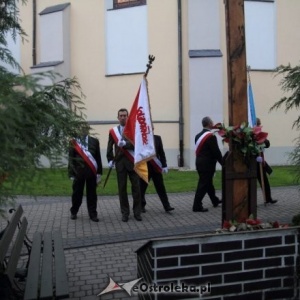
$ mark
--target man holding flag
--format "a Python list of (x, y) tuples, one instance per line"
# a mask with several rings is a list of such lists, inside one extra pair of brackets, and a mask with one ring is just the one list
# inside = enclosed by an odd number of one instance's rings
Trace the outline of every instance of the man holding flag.
[[(132, 185), (133, 207), (134, 216), (136, 220), (141, 221), (141, 195), (139, 181), (139, 176), (148, 183), (148, 174), (147, 161), (155, 157), (155, 151), (153, 131), (148, 93), (148, 89), (146, 77), (152, 66), (151, 65), (156, 57), (149, 55), (149, 62), (130, 112), (129, 117), (127, 109), (120, 109), (118, 112), (118, 118), (120, 125), (111, 129), (109, 133), (109, 137), (107, 151), (107, 157), (109, 164), (110, 169), (116, 165), (119, 195), (122, 217), (122, 221), (127, 222), (130, 213), (127, 192), (127, 176), (129, 176)], [(115, 153), (113, 153), (113, 147), (115, 144)]]
[[(260, 185), (262, 189), (264, 201), (266, 205), (267, 202), (272, 204), (277, 203), (277, 200), (273, 200), (271, 196), (271, 191), (269, 181), (267, 175), (268, 174), (270, 175), (272, 171), (271, 167), (267, 164), (264, 158), (264, 154), (263, 152), (256, 158), (257, 162), (257, 178)], [(250, 67), (248, 67), (248, 109), (248, 122), (250, 127), (261, 126), (261, 120), (256, 117), (256, 112), (255, 107), (254, 98), (250, 76)], [(270, 148), (270, 143), (267, 138), (264, 143), (266, 148)]]
[(107, 149), (107, 158), (110, 169), (115, 166), (117, 174), (118, 189), (121, 212), (123, 222), (128, 222), (130, 211), (127, 189), (127, 178), (129, 178), (131, 182), (131, 186), (133, 201), (133, 208), (134, 218), (138, 221), (142, 221), (141, 214), (141, 198), (139, 182), (139, 177), (134, 170), (134, 145), (123, 135), (124, 128), (128, 118), (128, 110), (122, 107), (118, 112), (119, 125), (111, 129), (110, 128)]

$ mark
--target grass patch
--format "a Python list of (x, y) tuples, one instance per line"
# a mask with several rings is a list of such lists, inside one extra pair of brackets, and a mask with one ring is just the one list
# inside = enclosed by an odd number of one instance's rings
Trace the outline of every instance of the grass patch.
[[(15, 195), (53, 196), (70, 196), (72, 192), (72, 182), (68, 177), (67, 169), (39, 169), (29, 182), (28, 180), (25, 185), (16, 185), (13, 190)], [(164, 179), (166, 187), (168, 193), (195, 192), (198, 180), (198, 175), (196, 171), (182, 171), (175, 169), (171, 169), (168, 174), (164, 175)], [(271, 168), (273, 168), (273, 172), (269, 179), (271, 187), (288, 186), (297, 185), (294, 173), (295, 167), (291, 166), (276, 166)], [(103, 188), (103, 184), (108, 172), (108, 169), (104, 169), (104, 173), (101, 184), (97, 187), (97, 192), (99, 196), (104, 195), (117, 195), (117, 188), (116, 169), (112, 170), (110, 177), (104, 190)], [(217, 171), (214, 180), (214, 185), (217, 190), (221, 190), (221, 171)], [(146, 193), (157, 193), (151, 181)], [(128, 190), (130, 193), (130, 188)]]

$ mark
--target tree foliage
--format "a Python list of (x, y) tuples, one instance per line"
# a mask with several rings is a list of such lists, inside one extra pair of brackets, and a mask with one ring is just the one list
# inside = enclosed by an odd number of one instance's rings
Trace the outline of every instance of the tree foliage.
[[(300, 64), (292, 68), (290, 64), (286, 65), (287, 66), (282, 65), (277, 68), (276, 76), (280, 75), (284, 76), (280, 82), (280, 85), (283, 91), (289, 95), (283, 97), (270, 108), (271, 112), (272, 110), (280, 108), (281, 106), (285, 106), (285, 113), (286, 113), (293, 109), (299, 110), (300, 106)], [(300, 182), (300, 134), (295, 140), (295, 146), (294, 150), (290, 153), (290, 160), (293, 165), (297, 166), (296, 171), (296, 176), (297, 182)], [(297, 119), (293, 123), (293, 128), (300, 131), (300, 114)]]
[[(19, 14), (18, 5), (19, 1), (9, 0), (0, 0), (0, 61), (7, 63), (16, 68), (20, 68), (18, 64), (13, 57), (11, 53), (7, 47), (8, 46), (6, 38), (10, 33), (15, 41), (17, 36), (20, 36), (23, 41), (26, 36), (26, 34), (19, 23), (19, 17), (18, 19)], [(22, 4), (26, 4), (27, 0), (22, 0), (20, 1)]]
[[(0, 156), (0, 213), (4, 206), (13, 201), (13, 190), (16, 185), (21, 186), (25, 189), (30, 189), (30, 181), (35, 175), (35, 170), (41, 166), (41, 157), (46, 157), (52, 166), (59, 166), (62, 162), (62, 156), (67, 153), (70, 138), (78, 135), (85, 123), (84, 107), (82, 101), (84, 97), (79, 83), (74, 77), (60, 80), (59, 74), (43, 73), (32, 75), (24, 74), (8, 48), (6, 38), (7, 34), (12, 34), (14, 39), (17, 35), (24, 37), (25, 33), (20, 26), (18, 17), (17, 0), (0, 0), (0, 143), (1, 147)], [(12, 72), (3, 66), (3, 62), (15, 68), (16, 72)], [(46, 80), (53, 83), (46, 86), (41, 83)]]

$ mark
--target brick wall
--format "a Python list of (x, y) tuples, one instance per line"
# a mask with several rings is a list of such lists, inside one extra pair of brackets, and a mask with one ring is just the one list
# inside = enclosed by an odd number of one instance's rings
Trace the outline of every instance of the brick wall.
[[(285, 229), (277, 229), (206, 235), (160, 239), (152, 240), (137, 250), (138, 278), (143, 277), (143, 282), (139, 289), (144, 291), (139, 294), (139, 299), (215, 299), (221, 300), (260, 299), (300, 299), (299, 288), (300, 269), (299, 265), (300, 245), (300, 227), (292, 227)], [(198, 288), (197, 293), (171, 293), (170, 290), (176, 285), (182, 287), (182, 284)], [(144, 283), (152, 284), (152, 286), (164, 286), (163, 292), (148, 293)], [(208, 291), (210, 292), (202, 295), (201, 292)]]

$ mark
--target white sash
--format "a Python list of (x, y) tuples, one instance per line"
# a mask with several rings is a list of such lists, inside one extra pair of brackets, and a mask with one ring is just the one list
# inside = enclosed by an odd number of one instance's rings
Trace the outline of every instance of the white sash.
[(162, 173), (162, 164), (160, 160), (156, 157), (155, 157), (151, 159), (150, 162), (157, 172)]
[(208, 132), (205, 132), (200, 136), (196, 142), (195, 147), (195, 152), (196, 156), (198, 155), (202, 148), (206, 140), (213, 135), (210, 131), (206, 131)]
[[(116, 145), (118, 145), (118, 142), (122, 140), (122, 137), (118, 129), (118, 125), (110, 130), (110, 132), (114, 140)], [(134, 151), (132, 150), (125, 149), (122, 147), (123, 148), (119, 148), (126, 156), (130, 161), (134, 163)]]
[(97, 172), (98, 166), (96, 161), (90, 152), (81, 144), (79, 140), (77, 140), (73, 139), (72, 142), (76, 151), (83, 159), (88, 165), (96, 176)]

